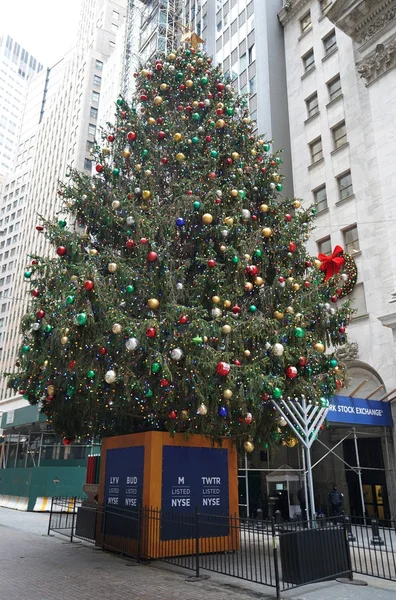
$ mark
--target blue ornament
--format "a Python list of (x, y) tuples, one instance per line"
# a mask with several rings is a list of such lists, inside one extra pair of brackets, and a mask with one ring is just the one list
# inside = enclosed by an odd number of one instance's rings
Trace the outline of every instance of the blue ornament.
[(184, 218), (180, 217), (176, 219), (176, 226), (179, 227), (183, 227), (185, 223), (185, 222)]
[(221, 417), (225, 418), (227, 416), (228, 412), (226, 407), (222, 406), (220, 406), (218, 411), (218, 415)]

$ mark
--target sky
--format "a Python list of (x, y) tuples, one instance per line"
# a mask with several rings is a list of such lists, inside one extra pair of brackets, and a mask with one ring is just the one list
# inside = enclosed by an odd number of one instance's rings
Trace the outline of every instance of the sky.
[(82, 0), (66, 0), (62, 2), (58, 0), (0, 0), (0, 32), (9, 34), (24, 48), (45, 66), (50, 66), (56, 63), (75, 43), (79, 11)]

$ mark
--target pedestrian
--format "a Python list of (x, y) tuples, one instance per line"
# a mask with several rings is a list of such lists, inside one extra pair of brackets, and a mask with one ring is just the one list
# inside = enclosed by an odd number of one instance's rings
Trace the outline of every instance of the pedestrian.
[(338, 489), (337, 485), (334, 484), (332, 489), (328, 495), (328, 499), (330, 507), (330, 516), (340, 516), (341, 514), (344, 496)]

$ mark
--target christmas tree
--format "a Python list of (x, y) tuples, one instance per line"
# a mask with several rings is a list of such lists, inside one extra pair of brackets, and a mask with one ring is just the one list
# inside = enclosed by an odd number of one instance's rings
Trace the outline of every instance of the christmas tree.
[(71, 169), (67, 183), (58, 189), (65, 206), (55, 222), (42, 221), (38, 228), (57, 251), (49, 257), (34, 256), (24, 275), (32, 293), (29, 308), (22, 322), (23, 341), (16, 371), (8, 376), (11, 385), (33, 404), (40, 403), (54, 430), (71, 439), (77, 436), (110, 435), (156, 429), (208, 435), (214, 438), (236, 436), (250, 450), (249, 440), (294, 442), (271, 406), (271, 398), (306, 396), (312, 402), (325, 406), (344, 379), (343, 369), (326, 349), (345, 343), (350, 307), (336, 303), (342, 292), (342, 248), (321, 261), (308, 255), (305, 247), (315, 210), (303, 210), (300, 200), (282, 198), (281, 155), (271, 152), (271, 144), (256, 136), (245, 98), (239, 96), (207, 56), (195, 48), (186, 48), (153, 61), (135, 75), (137, 91), (131, 103), (118, 98), (114, 125), (104, 132), (102, 142), (93, 149), (96, 174), (91, 177)]

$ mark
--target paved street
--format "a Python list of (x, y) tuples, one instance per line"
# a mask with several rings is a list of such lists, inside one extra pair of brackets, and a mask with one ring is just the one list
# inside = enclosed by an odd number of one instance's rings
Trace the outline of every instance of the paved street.
[[(265, 600), (274, 596), (274, 590), (235, 579), (210, 574), (209, 580), (190, 583), (185, 580), (191, 574), (186, 571), (182, 572), (162, 564), (141, 565), (98, 550), (89, 545), (77, 543), (70, 544), (66, 538), (47, 536), (48, 514), (26, 513), (0, 508), (1, 559), (0, 564), (0, 600), (91, 600), (96, 597), (102, 600), (170, 600), (179, 597), (185, 600)], [(385, 600), (395, 600), (396, 584), (378, 580), (371, 580), (368, 587), (357, 587), (334, 582), (292, 590), (282, 595), (284, 599), (297, 600)]]

